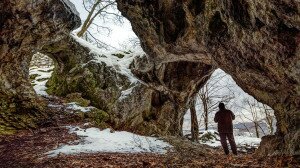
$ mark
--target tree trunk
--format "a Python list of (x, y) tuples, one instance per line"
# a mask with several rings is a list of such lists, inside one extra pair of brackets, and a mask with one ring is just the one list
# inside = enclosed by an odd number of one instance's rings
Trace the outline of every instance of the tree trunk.
[(273, 135), (274, 134), (273, 121), (272, 121), (269, 126), (270, 128), (270, 134)]
[(199, 141), (199, 128), (198, 124), (196, 111), (195, 106), (195, 100), (192, 100), (190, 108), (191, 120), (191, 129), (192, 141), (197, 142)]
[(263, 107), (266, 118), (266, 122), (269, 128), (271, 136), (273, 133), (274, 135), (273, 121), (273, 117), (271, 113), (273, 112), (269, 111), (272, 109), (268, 109), (266, 105), (264, 104), (263, 103)]
[(81, 29), (77, 34), (78, 37), (82, 37), (83, 35), (87, 30), (93, 21), (95, 17), (94, 15), (93, 17), (94, 11), (95, 13), (96, 8), (100, 3), (102, 1), (98, 0), (97, 1), (93, 6), (86, 19), (81, 28)]
[(207, 100), (205, 97), (202, 102), (203, 102), (204, 117), (205, 129), (206, 130), (208, 130), (208, 107)]
[(255, 129), (256, 133), (256, 137), (259, 138), (259, 136), (258, 123), (256, 122), (254, 122)]

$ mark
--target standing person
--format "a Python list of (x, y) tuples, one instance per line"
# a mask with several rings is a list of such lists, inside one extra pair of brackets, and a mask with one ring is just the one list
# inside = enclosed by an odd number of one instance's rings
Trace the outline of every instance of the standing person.
[(233, 134), (233, 127), (232, 120), (236, 119), (235, 118), (235, 116), (231, 110), (226, 109), (224, 103), (219, 103), (219, 110), (216, 114), (214, 120), (217, 124), (218, 122), (218, 130), (220, 137), (222, 146), (226, 155), (230, 154), (229, 153), (228, 145), (227, 144), (226, 137), (227, 137), (231, 147), (233, 154), (237, 155), (237, 149)]

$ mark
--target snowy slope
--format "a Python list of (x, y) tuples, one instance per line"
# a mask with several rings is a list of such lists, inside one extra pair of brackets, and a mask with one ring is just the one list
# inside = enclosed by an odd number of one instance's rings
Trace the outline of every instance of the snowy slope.
[[(138, 50), (134, 52), (128, 53), (127, 54), (122, 51), (115, 50), (115, 51), (108, 52), (97, 47), (73, 34), (72, 33), (72, 37), (79, 43), (83, 46), (88, 48), (90, 51), (90, 53), (94, 55), (94, 59), (90, 61), (92, 61), (98, 63), (104, 63), (108, 66), (113, 68), (119, 73), (128, 77), (129, 81), (133, 84), (137, 83), (139, 81), (132, 73), (129, 67), (135, 57), (141, 57), (145, 55), (144, 51), (142, 50)], [(113, 56), (113, 54), (117, 54), (120, 53), (124, 54), (124, 58), (119, 58), (115, 56)]]
[(119, 132), (120, 131), (111, 132), (111, 129), (99, 130), (98, 128), (94, 128), (82, 129), (78, 127), (70, 126), (70, 133), (76, 133), (81, 139), (80, 144), (68, 145), (63, 145), (57, 149), (45, 153), (51, 157), (57, 156), (59, 153), (66, 154), (93, 153), (100, 152), (105, 152), (132, 153), (149, 152), (154, 153), (158, 153), (162, 154), (167, 152), (167, 149), (173, 147), (167, 143), (157, 139), (158, 138), (142, 136), (127, 132), (123, 131)]

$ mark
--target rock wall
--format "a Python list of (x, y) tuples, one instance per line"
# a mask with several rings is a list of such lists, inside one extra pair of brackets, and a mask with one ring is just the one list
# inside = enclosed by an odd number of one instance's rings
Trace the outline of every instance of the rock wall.
[(20, 0), (1, 0), (0, 5), (0, 133), (12, 133), (14, 129), (27, 128), (35, 127), (38, 118), (43, 117), (43, 115), (39, 112), (43, 111), (43, 102), (37, 98), (33, 89), (29, 81), (29, 65), (32, 55), (45, 45), (58, 41), (72, 30), (80, 25), (80, 19), (71, 4), (66, 0), (52, 0), (44, 1), (38, 0), (34, 1)]
[(144, 1), (118, 0), (118, 7), (122, 14), (131, 21), (133, 29), (140, 39), (144, 49), (157, 64), (181, 60), (185, 60), (210, 64), (219, 67), (232, 76), (239, 86), (246, 92), (252, 95), (260, 101), (269, 105), (274, 109), (277, 121), (277, 131), (275, 136), (263, 139), (262, 144), (273, 143), (268, 148), (266, 144), (260, 147), (260, 152), (267, 150), (267, 154), (277, 154), (300, 155), (300, 149), (300, 79), (300, 2), (296, 0), (262, 0), (258, 1), (244, 0), (187, 0), (183, 1), (163, 0)]
[[(142, 57), (137, 56), (130, 67), (138, 79), (136, 83), (132, 83), (128, 77), (120, 72), (121, 68), (119, 64), (109, 65), (102, 59), (107, 59), (111, 62), (117, 62), (122, 60), (115, 57), (121, 53), (106, 55), (92, 51), (88, 45), (84, 46), (70, 36), (66, 36), (64, 39), (57, 43), (50, 45), (44, 46), (41, 52), (51, 57), (54, 61), (56, 67), (52, 76), (48, 83), (48, 93), (60, 96), (65, 96), (68, 94), (77, 92), (82, 93), (83, 97), (90, 100), (92, 105), (106, 112), (110, 115), (110, 125), (116, 129), (123, 130), (129, 130), (137, 133), (149, 135), (155, 134), (164, 135), (180, 135), (182, 132), (182, 123), (183, 117), (188, 106), (188, 102), (206, 81), (214, 69), (210, 66), (199, 63), (187, 62), (179, 62), (167, 63), (157, 68), (146, 56)], [(96, 61), (100, 57), (103, 61)]]
[[(132, 72), (140, 79), (145, 86), (146, 90), (151, 93), (151, 99), (148, 100), (151, 110), (145, 113), (143, 124), (147, 125), (149, 124), (158, 130), (164, 130), (162, 131), (154, 131), (154, 133), (162, 135), (181, 135), (182, 131), (183, 117), (189, 107), (190, 101), (193, 100), (194, 96), (205, 83), (207, 81), (214, 70), (212, 66), (200, 63), (182, 61), (165, 63), (157, 65), (150, 59), (143, 57), (143, 58), (135, 60), (131, 67)], [(139, 93), (143, 95), (143, 92)]]
[[(93, 61), (95, 53), (91, 53), (89, 48), (81, 45), (69, 35), (70, 31), (79, 26), (80, 20), (74, 7), (68, 0), (34, 1), (6, 1), (1, 1), (0, 40), (1, 44), (0, 93), (1, 100), (0, 117), (0, 133), (11, 133), (16, 129), (35, 127), (38, 121), (48, 117), (43, 111), (46, 105), (41, 98), (37, 97), (30, 84), (28, 73), (30, 60), (35, 53), (40, 52), (51, 57), (56, 65), (53, 75), (47, 84), (49, 88), (48, 92), (56, 95), (63, 96), (75, 92), (81, 92), (84, 97), (90, 100), (93, 105), (110, 114), (111, 124), (114, 128), (130, 130), (141, 134), (180, 135), (183, 116), (187, 108), (188, 102), (208, 78), (213, 70), (212, 66), (188, 61), (165, 63), (157, 65), (150, 60), (136, 60), (132, 67), (141, 81), (134, 84), (125, 76), (118, 72), (118, 67), (112, 67), (105, 64)], [(133, 93), (126, 96), (123, 94), (131, 90)]]

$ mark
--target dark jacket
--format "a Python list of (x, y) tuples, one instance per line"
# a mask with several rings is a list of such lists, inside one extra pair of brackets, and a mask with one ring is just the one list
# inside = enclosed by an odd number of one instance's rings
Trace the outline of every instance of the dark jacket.
[(218, 123), (218, 132), (221, 133), (233, 133), (233, 127), (232, 120), (236, 119), (235, 118), (235, 116), (232, 111), (225, 109), (221, 110), (219, 110), (216, 114), (214, 120), (214, 121)]

